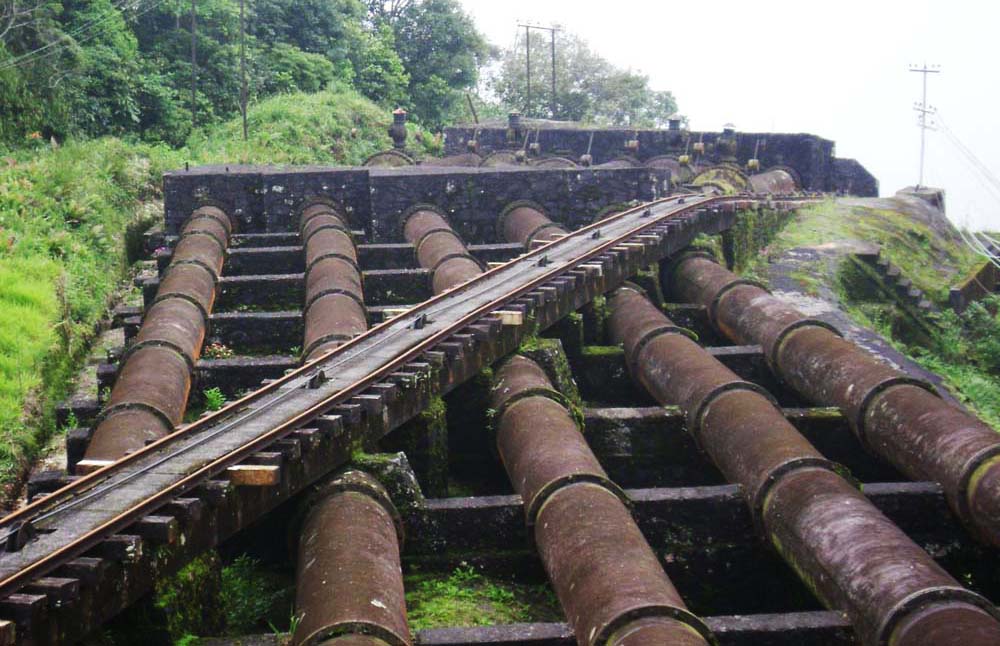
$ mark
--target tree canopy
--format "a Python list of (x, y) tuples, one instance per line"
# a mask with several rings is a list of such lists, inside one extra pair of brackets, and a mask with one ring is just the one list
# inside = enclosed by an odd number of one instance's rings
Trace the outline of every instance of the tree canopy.
[(551, 42), (548, 34), (532, 30), (530, 36), (532, 94), (528, 102), (525, 37), (503, 53), (499, 66), (489, 83), (500, 103), (520, 110), (528, 116), (580, 121), (619, 126), (649, 127), (666, 125), (666, 121), (678, 108), (671, 92), (651, 90), (647, 75), (616, 67), (593, 51), (580, 37), (564, 32), (558, 32), (556, 44), (556, 89), (554, 103), (551, 88), (552, 73), (551, 58)]
[[(137, 134), (147, 139), (183, 144), (195, 125), (206, 125), (237, 113), (240, 106), (240, 0), (196, 0), (195, 39), (197, 54), (196, 115), (191, 111), (192, 47), (191, 0), (0, 0), (0, 141), (14, 146), (29, 136), (59, 139), (74, 135)], [(432, 125), (444, 123), (464, 91), (474, 87), (486, 44), (456, 0), (398, 0), (387, 2), (352, 0), (245, 0), (246, 50), (250, 101), (282, 92), (317, 91), (335, 82), (350, 86), (388, 108), (406, 106), (415, 120)]]

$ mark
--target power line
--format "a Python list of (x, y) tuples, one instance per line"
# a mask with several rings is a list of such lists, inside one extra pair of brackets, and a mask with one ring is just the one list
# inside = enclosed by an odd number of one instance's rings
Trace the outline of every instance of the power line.
[[(40, 47), (0, 63), (0, 71), (22, 66), (22, 63), (32, 62), (51, 55), (72, 42), (79, 43), (86, 42), (94, 37), (101, 30), (93, 31), (109, 21), (121, 15), (117, 12), (123, 11), (133, 5), (135, 10), (141, 5), (141, 0), (126, 0), (117, 5), (113, 5), (110, 12), (98, 18), (93, 19), (70, 31), (64, 33), (60, 39), (51, 41)], [(152, 6), (137, 14), (136, 17), (143, 15), (164, 2), (166, 0), (156, 0)]]
[(531, 75), (530, 30), (535, 29), (549, 31), (551, 39), (551, 94), (550, 111), (553, 118), (556, 116), (556, 47), (555, 34), (562, 29), (555, 26), (548, 27), (530, 24), (523, 24), (519, 23), (517, 27), (521, 27), (525, 28), (526, 42), (526, 101), (525, 116), (529, 116), (528, 114), (531, 104)]

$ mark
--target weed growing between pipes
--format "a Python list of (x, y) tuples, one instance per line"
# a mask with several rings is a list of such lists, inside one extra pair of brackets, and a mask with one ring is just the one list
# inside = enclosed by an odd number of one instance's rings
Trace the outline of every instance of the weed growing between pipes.
[(460, 566), (450, 573), (422, 572), (415, 567), (405, 577), (407, 614), (411, 629), (418, 630), (451, 626), (476, 626), (531, 622), (562, 621), (562, 615), (555, 595), (547, 585), (512, 582), (480, 573), (472, 566)]

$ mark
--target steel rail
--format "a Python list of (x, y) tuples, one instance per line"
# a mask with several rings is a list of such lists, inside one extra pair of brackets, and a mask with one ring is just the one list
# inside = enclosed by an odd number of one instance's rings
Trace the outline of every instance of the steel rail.
[[(344, 345), (333, 349), (296, 370), (219, 410), (123, 458), (72, 483), (0, 520), (9, 536), (25, 523), (59, 514), (80, 497), (123, 468), (201, 430), (209, 430), (215, 422), (225, 422), (223, 427), (202, 440), (206, 440), (250, 419), (298, 390), (293, 388), (273, 398), (261, 400), (267, 395), (289, 385), (305, 386), (325, 369), (336, 367), (356, 357), (335, 360), (377, 334), (388, 331), (391, 339), (411, 327), (398, 327), (401, 320), (410, 321), (442, 310), (433, 308), (447, 301), (452, 307), (456, 297), (515, 265), (542, 257), (554, 247), (569, 244), (617, 221), (650, 208), (676, 201), (679, 208), (657, 215), (585, 253), (530, 280), (520, 287), (478, 307), (448, 326), (426, 338), (366, 376), (342, 388), (238, 448), (209, 462), (82, 535), (0, 581), (0, 598), (6, 597), (33, 578), (46, 574), (66, 560), (74, 558), (172, 499), (181, 495), (340, 403), (353, 397), (469, 324), (563, 273), (567, 272), (665, 220), (712, 205), (753, 198), (730, 196), (695, 198), (688, 196), (671, 196), (624, 211), (539, 247), (510, 262), (492, 269), (455, 289), (433, 297), (401, 316), (378, 325)], [(234, 420), (226, 421), (227, 416), (244, 410), (249, 406), (256, 406)], [(815, 200), (776, 200), (770, 201), (811, 202)]]

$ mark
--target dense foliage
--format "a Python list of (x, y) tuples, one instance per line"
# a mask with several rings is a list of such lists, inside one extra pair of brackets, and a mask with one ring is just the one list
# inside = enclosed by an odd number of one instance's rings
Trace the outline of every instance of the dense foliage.
[(517, 107), (530, 117), (592, 122), (605, 125), (642, 127), (665, 126), (667, 118), (677, 111), (677, 105), (671, 92), (651, 90), (647, 76), (630, 70), (619, 69), (598, 55), (579, 37), (559, 31), (556, 46), (556, 93), (552, 95), (551, 41), (546, 33), (533, 30), (530, 35), (531, 73), (532, 96), (527, 97), (527, 53), (523, 34), (518, 44), (503, 53), (501, 64), (491, 80), (493, 91), (503, 104)]
[[(475, 85), (480, 64), (487, 52), (485, 43), (456, 0), (427, 0), (389, 4), (347, 0), (245, 0), (245, 39), (241, 39), (240, 0), (0, 0), (0, 143), (19, 148), (30, 137), (63, 141), (66, 137), (137, 133), (147, 140), (182, 145), (195, 128), (237, 115), (241, 101), (241, 40), (245, 45), (249, 103), (277, 93), (320, 91), (332, 82), (351, 83), (360, 93), (386, 107), (407, 106), (419, 122), (441, 124), (460, 104), (462, 93)], [(197, 67), (197, 81), (192, 105), (192, 79)], [(192, 40), (197, 52), (192, 64)]]

